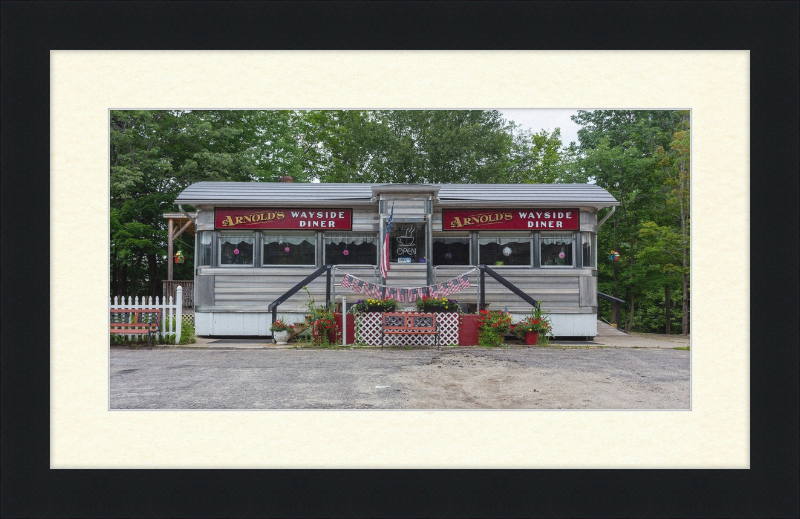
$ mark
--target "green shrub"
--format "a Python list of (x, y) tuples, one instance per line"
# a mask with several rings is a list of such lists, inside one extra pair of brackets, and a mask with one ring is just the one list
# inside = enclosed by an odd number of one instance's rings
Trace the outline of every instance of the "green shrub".
[[(183, 345), (196, 343), (196, 333), (194, 325), (187, 320), (182, 320), (181, 327), (181, 337), (179, 344)], [(161, 344), (175, 344), (175, 334), (163, 333), (159, 334), (158, 343)], [(163, 325), (163, 330), (168, 330), (172, 329), (173, 317), (170, 316), (165, 319)]]
[(478, 324), (479, 345), (483, 347), (493, 347), (500, 346), (504, 341), (504, 335), (511, 330), (512, 319), (508, 313), (500, 311), (491, 311), (481, 310), (479, 313), (480, 316)]

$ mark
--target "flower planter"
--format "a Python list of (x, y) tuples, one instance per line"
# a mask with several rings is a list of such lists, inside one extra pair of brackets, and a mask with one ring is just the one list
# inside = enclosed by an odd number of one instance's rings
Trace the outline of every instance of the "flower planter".
[(445, 308), (441, 307), (431, 307), (421, 310), (417, 310), (424, 313), (447, 313), (458, 312), (458, 307)]
[[(335, 344), (337, 336), (337, 330), (334, 326), (334, 328), (328, 329), (327, 332), (328, 344)], [(315, 344), (322, 344), (322, 335), (319, 330), (314, 329), (316, 330), (312, 330), (312, 334)]]
[(278, 345), (284, 345), (288, 343), (289, 331), (273, 331), (273, 337)]
[(526, 332), (524, 336), (524, 340), (526, 345), (536, 345), (538, 342), (539, 332)]
[(376, 312), (383, 313), (384, 311), (383, 307), (381, 306), (370, 306), (364, 311), (367, 312)]
[(476, 314), (466, 314), (461, 316), (461, 320), (459, 332), (459, 339), (458, 344), (461, 346), (470, 346), (478, 344), (478, 323), (480, 316)]
[[(346, 343), (343, 342), (343, 344), (352, 344), (355, 339), (355, 316), (349, 313), (345, 314), (344, 318), (346, 322)], [(336, 313), (335, 318), (337, 330), (339, 330), (338, 335), (343, 335), (340, 330), (343, 330), (344, 326), (342, 322), (343, 317), (341, 313)], [(344, 342), (344, 337), (342, 339)]]

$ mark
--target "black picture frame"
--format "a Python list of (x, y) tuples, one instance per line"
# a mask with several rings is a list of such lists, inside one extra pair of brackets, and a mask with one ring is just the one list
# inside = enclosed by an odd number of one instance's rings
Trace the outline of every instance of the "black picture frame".
[[(2, 2), (2, 344), (2, 517), (268, 517), (397, 516), (466, 517), (797, 517), (798, 506), (798, 125), (798, 2), (81, 2)], [(607, 49), (745, 49), (751, 51), (751, 158), (750, 315), (733, 316), (731, 333), (751, 331), (751, 468), (747, 470), (432, 470), (417, 471), (329, 470), (50, 470), (49, 466), (49, 265), (49, 50), (54, 49), (213, 49)], [(781, 251), (759, 261), (778, 242)]]

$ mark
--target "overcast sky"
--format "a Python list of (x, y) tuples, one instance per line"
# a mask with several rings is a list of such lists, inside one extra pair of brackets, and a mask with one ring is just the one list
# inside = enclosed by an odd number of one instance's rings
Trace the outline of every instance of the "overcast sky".
[(567, 147), (571, 141), (578, 142), (577, 130), (581, 128), (571, 120), (569, 116), (577, 114), (577, 109), (498, 109), (506, 120), (512, 120), (519, 125), (536, 133), (544, 129), (551, 133), (556, 128), (560, 128), (562, 144)]

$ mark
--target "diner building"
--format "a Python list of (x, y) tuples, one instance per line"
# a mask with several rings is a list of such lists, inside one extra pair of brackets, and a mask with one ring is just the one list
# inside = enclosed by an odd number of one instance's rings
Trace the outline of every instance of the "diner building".
[[(299, 183), (288, 180), (276, 183), (200, 182), (187, 187), (176, 200), (182, 213), (195, 222), (195, 327), (199, 336), (271, 336), (272, 303), (323, 266), (332, 264), (330, 285), (322, 274), (279, 305), (278, 313), (284, 320), (302, 322), (311, 297), (317, 305), (325, 302), (327, 292), (338, 304), (344, 297), (348, 306), (369, 295), (351, 288), (354, 280), (364, 287), (384, 287), (408, 309), (424, 288), (448, 286), (447, 297), (456, 300), (464, 311), (475, 311), (482, 297), (490, 310), (506, 310), (518, 319), (529, 313), (532, 306), (493, 277), (485, 276), (484, 291), (481, 295), (478, 265), (485, 265), (541, 304), (543, 310), (550, 315), (556, 337), (595, 337), (597, 330), (597, 249), (598, 211), (610, 207), (606, 219), (620, 203), (602, 187), (585, 184), (345, 184)], [(384, 280), (379, 266), (386, 243), (389, 250), (389, 274)]]

